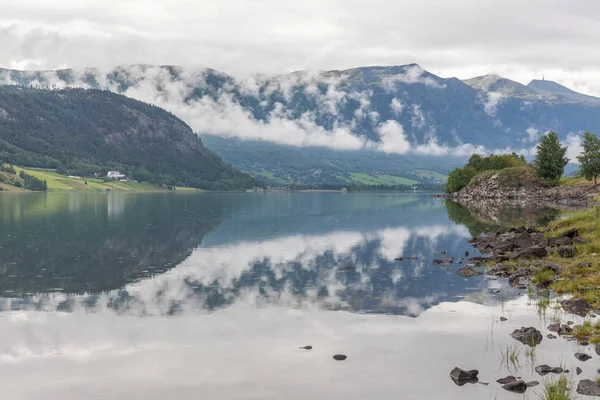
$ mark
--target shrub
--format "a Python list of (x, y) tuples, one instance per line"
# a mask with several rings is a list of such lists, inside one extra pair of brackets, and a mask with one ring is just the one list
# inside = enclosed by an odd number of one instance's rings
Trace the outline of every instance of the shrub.
[(523, 156), (513, 153), (500, 155), (491, 154), (490, 156), (484, 157), (478, 154), (472, 155), (467, 163), (464, 167), (453, 170), (449, 176), (445, 189), (449, 193), (454, 193), (468, 186), (471, 181), (475, 176), (484, 171), (499, 170), (503, 170), (509, 168), (522, 167), (528, 165)]

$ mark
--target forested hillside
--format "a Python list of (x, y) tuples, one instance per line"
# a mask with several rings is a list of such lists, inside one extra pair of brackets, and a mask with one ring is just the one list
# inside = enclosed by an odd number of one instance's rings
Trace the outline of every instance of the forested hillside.
[(85, 176), (96, 173), (104, 174), (109, 170), (118, 170), (136, 180), (163, 184), (187, 186), (213, 190), (225, 190), (252, 187), (261, 183), (226, 164), (213, 152), (204, 147), (203, 143), (187, 124), (163, 109), (108, 91), (76, 89), (54, 90), (42, 90), (12, 86), (2, 86), (0, 90), (0, 161), (16, 165), (57, 169), (61, 173)]

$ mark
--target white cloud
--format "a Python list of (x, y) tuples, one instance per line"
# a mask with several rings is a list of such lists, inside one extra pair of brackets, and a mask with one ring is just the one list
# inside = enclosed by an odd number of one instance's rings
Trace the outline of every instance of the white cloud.
[(387, 90), (392, 92), (396, 90), (396, 85), (398, 82), (408, 84), (421, 84), (435, 88), (445, 88), (446, 86), (437, 82), (431, 76), (424, 76), (425, 72), (421, 67), (417, 65), (408, 66), (404, 72), (393, 76), (383, 78), (383, 85)]
[(487, 98), (484, 103), (484, 109), (487, 114), (492, 117), (496, 117), (498, 109), (498, 107), (501, 102), (503, 98), (503, 93), (495, 91), (486, 92)]
[(379, 126), (377, 131), (381, 139), (381, 143), (376, 148), (386, 153), (390, 153), (403, 154), (408, 153), (411, 149), (411, 145), (407, 139), (402, 126), (397, 121), (389, 120)]
[(577, 134), (573, 133), (569, 133), (567, 136), (564, 144), (567, 148), (566, 156), (569, 160), (569, 162), (575, 164), (579, 164), (577, 157), (583, 150), (581, 140), (581, 136)]
[(539, 130), (536, 129), (532, 127), (530, 127), (526, 130), (527, 136), (523, 141), (524, 142), (531, 142), (529, 143), (535, 142), (537, 141), (540, 134)]
[(394, 97), (391, 102), (390, 107), (393, 112), (397, 118), (402, 112), (403, 110), (403, 104), (395, 97)]

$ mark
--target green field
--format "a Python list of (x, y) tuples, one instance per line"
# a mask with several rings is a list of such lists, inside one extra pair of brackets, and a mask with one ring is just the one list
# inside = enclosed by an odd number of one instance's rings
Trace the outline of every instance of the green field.
[(361, 173), (357, 173), (351, 172), (349, 174), (352, 181), (360, 184), (367, 185), (414, 185), (420, 183), (417, 181), (401, 177), (394, 176), (388, 175), (372, 175)]
[[(105, 191), (109, 190), (139, 192), (146, 192), (167, 191), (167, 189), (155, 184), (145, 183), (133, 181), (122, 182), (118, 181), (112, 181), (106, 182), (102, 179), (88, 178), (72, 178), (58, 174), (52, 170), (34, 169), (14, 167), (18, 174), (22, 169), (28, 174), (36, 177), (47, 182), (48, 191)], [(197, 189), (176, 187), (177, 190), (190, 191), (198, 191)], [(23, 190), (9, 186), (8, 191), (21, 191)]]
[(433, 178), (435, 181), (446, 182), (448, 177), (445, 175), (437, 172), (424, 170), (416, 170), (413, 172), (417, 175), (421, 177), (428, 178)]

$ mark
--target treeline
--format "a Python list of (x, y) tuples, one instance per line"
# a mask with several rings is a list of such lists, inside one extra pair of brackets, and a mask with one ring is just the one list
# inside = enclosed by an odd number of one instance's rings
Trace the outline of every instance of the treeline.
[[(532, 171), (540, 182), (549, 185), (557, 185), (564, 172), (565, 167), (569, 161), (566, 155), (567, 147), (562, 145), (556, 133), (551, 131), (541, 137), (536, 149), (535, 159), (532, 164), (528, 164), (523, 156), (515, 153), (503, 155), (492, 155), (485, 157), (476, 154), (472, 156), (464, 167), (453, 170), (449, 176), (445, 189), (449, 193), (454, 193), (468, 186), (473, 178), (484, 171), (495, 170), (506, 170), (510, 168), (514, 168), (508, 176), (518, 181), (520, 175), (526, 176)], [(597, 177), (600, 176), (600, 140), (593, 133), (585, 132), (582, 143), (583, 147), (582, 153), (577, 157), (581, 167), (580, 174), (587, 179), (597, 181)]]

